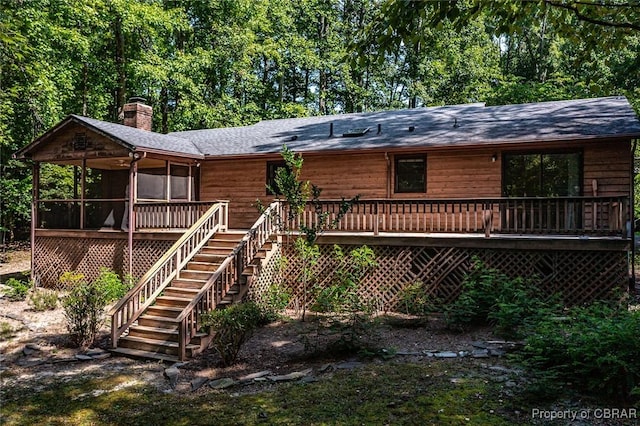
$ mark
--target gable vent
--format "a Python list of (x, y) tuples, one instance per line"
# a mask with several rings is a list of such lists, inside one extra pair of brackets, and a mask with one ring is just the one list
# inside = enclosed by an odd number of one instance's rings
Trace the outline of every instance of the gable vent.
[(73, 144), (73, 149), (76, 151), (82, 151), (87, 149), (88, 145), (86, 133), (77, 133), (74, 135)]

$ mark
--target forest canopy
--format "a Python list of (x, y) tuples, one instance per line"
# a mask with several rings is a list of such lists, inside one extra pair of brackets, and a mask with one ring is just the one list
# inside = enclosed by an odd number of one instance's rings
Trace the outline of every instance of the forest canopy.
[[(0, 231), (20, 231), (29, 226), (31, 165), (11, 159), (13, 153), (71, 113), (118, 122), (123, 105), (130, 96), (143, 96), (154, 109), (154, 130), (162, 132), (241, 125), (267, 119), (475, 102), (501, 104), (625, 94), (638, 111), (640, 104), (640, 4), (636, 1), (541, 0), (522, 2), (483, 1), (311, 0), (0, 0)], [(70, 178), (51, 166), (42, 170), (42, 185)]]

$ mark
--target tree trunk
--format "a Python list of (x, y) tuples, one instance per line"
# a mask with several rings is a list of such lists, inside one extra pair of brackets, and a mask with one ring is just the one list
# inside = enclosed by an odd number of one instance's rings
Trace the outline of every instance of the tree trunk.
[(115, 57), (117, 77), (118, 85), (116, 89), (116, 100), (115, 111), (117, 120), (121, 120), (122, 109), (125, 103), (126, 83), (125, 58), (125, 41), (122, 26), (122, 19), (120, 16), (116, 16), (114, 23), (115, 49)]

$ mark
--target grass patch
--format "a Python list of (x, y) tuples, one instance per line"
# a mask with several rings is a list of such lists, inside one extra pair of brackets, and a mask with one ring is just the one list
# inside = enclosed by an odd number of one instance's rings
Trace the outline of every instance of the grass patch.
[[(53, 385), (39, 392), (7, 388), (1, 410), (4, 425), (61, 424), (86, 425), (93, 424), (116, 425), (135, 425), (260, 424), (311, 425), (332, 424), (349, 425), (372, 424), (450, 424), (503, 425), (512, 424), (513, 419), (501, 411), (499, 384), (471, 373), (479, 368), (470, 362), (458, 360), (454, 362), (439, 362), (419, 364), (390, 363), (369, 365), (355, 371), (338, 371), (332, 377), (324, 376), (316, 383), (291, 383), (268, 387), (251, 394), (237, 395), (243, 388), (200, 394), (165, 394), (151, 387), (131, 384), (135, 377), (124, 375), (103, 379), (83, 380)], [(467, 378), (454, 382), (451, 378), (463, 376)]]

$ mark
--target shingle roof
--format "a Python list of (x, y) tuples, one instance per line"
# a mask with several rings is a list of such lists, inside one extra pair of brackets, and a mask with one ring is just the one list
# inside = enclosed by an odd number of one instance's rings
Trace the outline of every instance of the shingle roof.
[[(463, 146), (472, 145), (539, 141), (578, 140), (611, 137), (640, 137), (640, 122), (625, 97), (600, 98), (485, 107), (481, 104), (462, 105), (302, 118), (262, 121), (250, 126), (178, 132), (169, 134), (193, 141), (206, 156), (219, 156), (268, 153), (277, 153), (285, 142), (292, 150), (304, 152), (361, 149), (381, 149), (403, 147)], [(355, 128), (370, 128), (369, 132), (362, 136), (354, 137), (342, 137), (343, 133)], [(333, 137), (329, 137), (330, 123), (333, 123)], [(377, 125), (381, 124), (381, 133), (377, 132)], [(408, 131), (410, 126), (414, 127), (413, 132)]]
[(76, 115), (71, 115), (71, 117), (78, 121), (86, 124), (126, 144), (131, 148), (142, 149), (148, 149), (186, 154), (197, 156), (202, 156), (202, 152), (198, 148), (192, 141), (180, 137), (152, 132), (118, 124)]
[[(15, 154), (20, 157), (31, 151), (52, 132), (69, 121), (75, 121), (101, 132), (131, 149), (160, 151), (198, 158), (278, 153), (284, 143), (294, 151), (309, 152), (350, 150), (464, 146), (545, 141), (579, 140), (616, 137), (640, 138), (640, 122), (625, 97), (599, 98), (486, 107), (482, 104), (473, 104), (374, 112), (263, 121), (248, 126), (176, 132), (165, 135), (76, 115), (73, 115)], [(370, 128), (365, 135), (353, 137), (342, 137), (348, 130)], [(333, 124), (333, 137), (328, 135)]]

